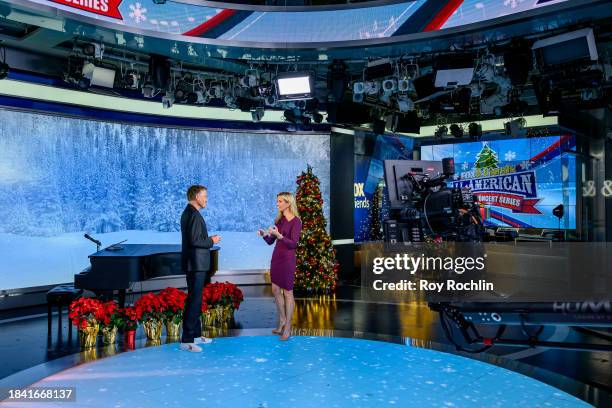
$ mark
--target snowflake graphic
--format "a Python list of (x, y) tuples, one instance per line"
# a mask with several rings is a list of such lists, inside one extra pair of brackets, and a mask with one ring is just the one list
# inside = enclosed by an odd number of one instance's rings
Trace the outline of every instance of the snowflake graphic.
[(504, 155), (504, 160), (507, 161), (512, 161), (516, 158), (517, 154), (515, 152), (511, 151), (507, 151)]
[(147, 20), (146, 13), (147, 13), (147, 9), (142, 7), (141, 2), (137, 2), (129, 5), (130, 10), (132, 10), (129, 14), (130, 17), (138, 24)]
[(462, 169), (463, 171), (467, 171), (469, 168), (469, 164), (467, 163), (463, 163), (462, 165)]
[(525, 1), (526, 0), (504, 0), (504, 6), (509, 7), (513, 9), (519, 6), (519, 5)]

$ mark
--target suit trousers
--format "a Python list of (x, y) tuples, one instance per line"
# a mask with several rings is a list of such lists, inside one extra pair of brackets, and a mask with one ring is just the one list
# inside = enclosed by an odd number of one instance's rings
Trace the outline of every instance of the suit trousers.
[(201, 336), (202, 329), (200, 320), (202, 303), (202, 292), (204, 285), (210, 282), (209, 271), (186, 271), (187, 288), (188, 290), (183, 317), (183, 329), (181, 342), (186, 343), (193, 343), (195, 338)]

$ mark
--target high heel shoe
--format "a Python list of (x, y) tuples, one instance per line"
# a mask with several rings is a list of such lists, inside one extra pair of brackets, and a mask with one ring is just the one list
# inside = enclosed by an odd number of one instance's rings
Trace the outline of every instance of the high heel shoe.
[(280, 328), (274, 329), (270, 331), (274, 334), (282, 334), (285, 324), (286, 323), (284, 323), (280, 325)]
[(289, 340), (291, 332), (290, 328), (286, 333), (284, 329), (283, 331), (283, 333), (279, 339), (281, 341), (285, 341)]

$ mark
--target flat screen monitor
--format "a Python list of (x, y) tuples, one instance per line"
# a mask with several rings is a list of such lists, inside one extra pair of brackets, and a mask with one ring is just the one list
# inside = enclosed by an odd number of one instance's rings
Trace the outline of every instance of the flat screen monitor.
[(413, 188), (411, 183), (405, 176), (411, 174), (417, 179), (422, 178), (425, 176), (433, 177), (442, 173), (442, 161), (406, 160), (384, 160), (384, 166), (385, 180), (389, 197), (390, 209), (398, 209), (409, 208), (412, 204), (412, 196)]

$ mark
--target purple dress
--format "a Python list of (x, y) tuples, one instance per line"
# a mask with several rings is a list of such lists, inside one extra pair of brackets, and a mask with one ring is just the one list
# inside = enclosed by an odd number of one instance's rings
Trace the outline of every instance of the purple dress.
[(302, 225), (300, 219), (296, 216), (289, 222), (283, 215), (275, 225), (284, 239), (278, 240), (273, 235), (263, 236), (264, 240), (270, 245), (277, 241), (274, 249), (272, 254), (270, 271), (271, 281), (282, 289), (289, 290), (293, 290), (295, 270), (296, 270), (296, 249), (300, 236)]

